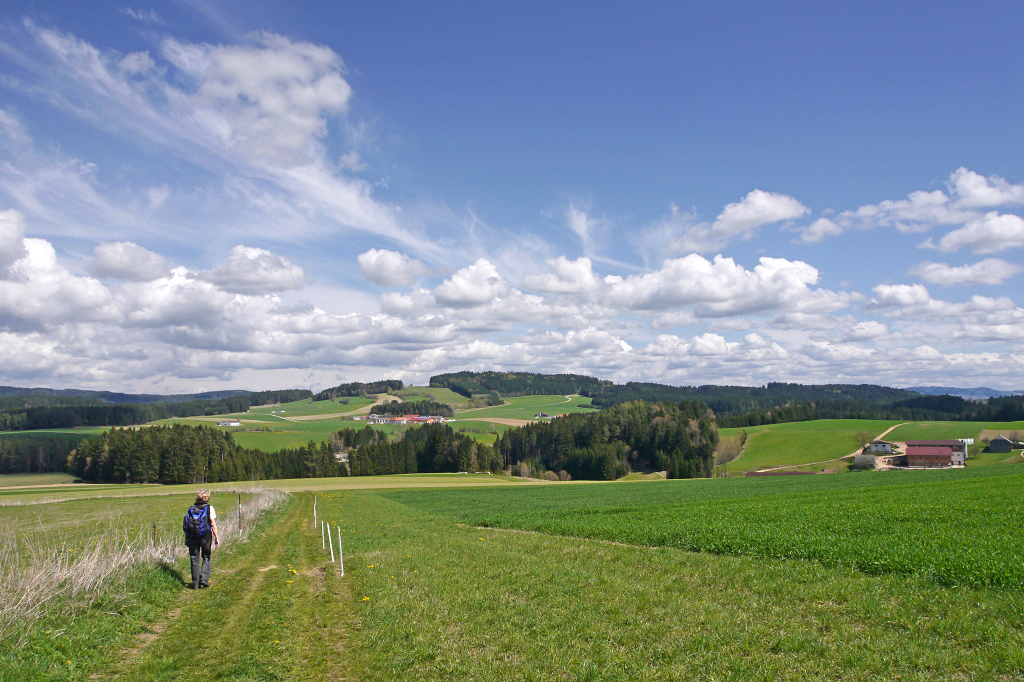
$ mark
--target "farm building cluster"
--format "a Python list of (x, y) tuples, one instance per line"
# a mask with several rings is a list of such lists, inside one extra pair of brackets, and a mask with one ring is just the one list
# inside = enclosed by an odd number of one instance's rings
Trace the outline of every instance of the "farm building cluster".
[(356, 416), (351, 419), (356, 420), (364, 420), (369, 424), (384, 424), (401, 425), (442, 423), (451, 420), (441, 416), (405, 415), (372, 414), (367, 416)]
[[(974, 444), (974, 439), (969, 438), (940, 440), (908, 440), (904, 443), (876, 440), (865, 445), (860, 453), (855, 456), (854, 466), (858, 468), (939, 468), (962, 467), (967, 464), (969, 446)], [(1008, 453), (1015, 449), (1021, 448), (1021, 444), (999, 434), (988, 443), (989, 452)]]

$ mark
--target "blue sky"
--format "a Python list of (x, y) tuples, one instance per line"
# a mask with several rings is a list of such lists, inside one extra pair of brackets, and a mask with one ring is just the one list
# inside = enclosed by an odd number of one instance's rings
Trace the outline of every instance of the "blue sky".
[(845, 7), (806, 2), (657, 3), (639, 9), (589, 3), (448, 4), (443, 8), (392, 3), (175, 2), (150, 4), (38, 2), (7, 2), (0, 27), (0, 383), (155, 391), (328, 386), (347, 380), (398, 377), (416, 383), (441, 370), (508, 368), (673, 383), (856, 382), (1024, 387), (1024, 310), (1020, 307), (1024, 237), (1024, 58), (1019, 47), (1024, 11), (1020, 3), (846, 3)]

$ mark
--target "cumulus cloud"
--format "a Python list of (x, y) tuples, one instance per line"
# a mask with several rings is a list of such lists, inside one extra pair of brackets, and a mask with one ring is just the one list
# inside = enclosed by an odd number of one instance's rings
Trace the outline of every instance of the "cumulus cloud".
[(829, 218), (822, 217), (800, 230), (800, 241), (804, 243), (819, 243), (827, 237), (840, 235), (844, 228)]
[(132, 242), (109, 242), (98, 245), (94, 250), (94, 258), (88, 266), (88, 271), (95, 277), (137, 282), (150, 281), (165, 276), (167, 269), (166, 258)]
[(0, 278), (2, 278), (12, 264), (24, 257), (26, 252), (24, 244), (25, 230), (25, 216), (18, 211), (11, 209), (0, 212)]
[(43, 325), (92, 320), (115, 320), (119, 315), (113, 306), (110, 291), (95, 279), (74, 275), (58, 263), (55, 250), (48, 241), (26, 237), (23, 241), (25, 251), (24, 256), (10, 266), (10, 277), (7, 281), (0, 280), (0, 326), (24, 329), (37, 329)]
[(301, 267), (292, 263), (287, 259), (263, 249), (236, 245), (224, 262), (212, 270), (198, 273), (197, 278), (210, 282), (227, 291), (245, 294), (263, 294), (302, 288), (305, 284), (305, 273)]
[(727, 205), (711, 225), (702, 224), (691, 227), (670, 247), (676, 252), (689, 251), (704, 252), (716, 250), (736, 239), (749, 240), (755, 235), (758, 228), (771, 223), (798, 218), (809, 213), (809, 209), (791, 196), (755, 189), (740, 201)]
[(582, 257), (571, 261), (564, 256), (560, 256), (547, 262), (548, 266), (552, 269), (553, 273), (532, 274), (524, 276), (522, 280), (522, 286), (529, 290), (546, 293), (562, 293), (583, 294), (599, 292), (605, 284), (594, 271), (590, 258)]
[(425, 263), (401, 253), (384, 249), (372, 249), (357, 256), (357, 261), (365, 278), (372, 283), (384, 286), (411, 285), (419, 278), (431, 274), (431, 270)]
[(698, 315), (708, 317), (762, 312), (779, 309), (806, 312), (829, 312), (841, 309), (857, 299), (857, 295), (809, 287), (817, 282), (820, 276), (816, 268), (804, 262), (762, 257), (753, 270), (747, 270), (733, 260), (719, 255), (710, 261), (694, 253), (682, 258), (668, 260), (656, 272), (626, 277), (606, 277), (605, 281), (609, 286), (608, 300), (615, 305), (632, 310), (660, 310), (694, 304)]
[(968, 248), (977, 253), (987, 254), (1024, 246), (1024, 219), (1014, 214), (1003, 214), (993, 211), (968, 222), (963, 226), (944, 235), (939, 242), (938, 249), (944, 252), (953, 252), (963, 248)]
[(996, 258), (989, 258), (976, 263), (959, 266), (951, 266), (945, 263), (925, 261), (910, 268), (907, 273), (915, 275), (927, 283), (945, 287), (952, 286), (966, 286), (983, 285), (994, 286), (1003, 284), (1006, 280), (1024, 270), (1021, 266)]
[(1014, 204), (1024, 204), (1024, 184), (1012, 184), (997, 175), (986, 177), (962, 167), (954, 172), (947, 183), (951, 194), (957, 197), (958, 202), (961, 206), (969, 208), (986, 208)]
[(871, 320), (866, 320), (857, 323), (850, 329), (844, 337), (844, 341), (859, 341), (872, 340), (886, 337), (889, 333), (888, 327), (883, 323)]
[(471, 265), (455, 272), (451, 277), (432, 291), (440, 304), (458, 307), (481, 305), (505, 294), (509, 291), (508, 285), (491, 262), (482, 258)]

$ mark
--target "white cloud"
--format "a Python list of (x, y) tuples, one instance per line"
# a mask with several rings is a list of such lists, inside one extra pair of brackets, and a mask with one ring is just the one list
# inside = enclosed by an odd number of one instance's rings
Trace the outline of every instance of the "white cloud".
[(830, 236), (837, 236), (843, 232), (843, 227), (828, 218), (822, 217), (800, 230), (800, 241), (804, 243), (817, 243)]
[(372, 249), (357, 256), (357, 261), (365, 278), (372, 283), (384, 286), (411, 285), (419, 278), (431, 274), (431, 270), (425, 263), (401, 253), (384, 249)]
[(593, 231), (597, 222), (592, 218), (583, 210), (579, 208), (574, 204), (570, 204), (566, 212), (566, 217), (567, 223), (570, 228), (580, 239), (585, 253), (590, 253), (593, 248)]
[(17, 261), (24, 257), (26, 252), (24, 244), (25, 228), (25, 216), (14, 209), (0, 211), (0, 279), (2, 279), (10, 266)]
[(1024, 219), (1014, 214), (1002, 214), (992, 211), (979, 218), (971, 220), (963, 226), (944, 235), (939, 242), (938, 247), (942, 252), (953, 252), (963, 248), (969, 248), (976, 253), (994, 253), (1008, 249), (1024, 247)]
[(865, 320), (854, 325), (844, 337), (844, 341), (861, 341), (872, 340), (886, 337), (889, 333), (888, 327), (883, 323), (870, 320)]
[(127, 7), (122, 7), (120, 12), (136, 20), (149, 23), (160, 24), (164, 23), (155, 10), (151, 9), (146, 10), (146, 9)]
[(904, 284), (890, 285), (884, 284), (876, 286), (873, 290), (876, 296), (873, 302), (879, 307), (902, 307), (926, 304), (932, 300), (927, 288), (920, 284), (908, 285)]
[(94, 248), (94, 258), (88, 266), (89, 273), (98, 278), (109, 278), (135, 282), (150, 281), (166, 276), (167, 264), (165, 258), (132, 242), (106, 242)]
[(659, 270), (648, 274), (605, 278), (610, 287), (608, 301), (617, 307), (633, 310), (661, 310), (695, 304), (697, 315), (708, 317), (763, 312), (777, 309), (806, 312), (829, 312), (841, 309), (858, 299), (858, 295), (811, 288), (820, 279), (817, 269), (804, 262), (762, 257), (753, 270), (747, 270), (730, 258), (719, 256), (710, 261), (695, 253), (683, 258), (667, 260)]
[(354, 150), (350, 150), (341, 156), (339, 160), (339, 165), (342, 167), (354, 172), (364, 171), (368, 166), (364, 163), (363, 163), (358, 152)]
[(238, 293), (256, 295), (302, 288), (305, 283), (305, 273), (301, 267), (292, 263), (287, 259), (263, 249), (236, 245), (226, 260), (211, 271), (198, 273), (197, 277), (212, 283), (225, 290)]
[(482, 258), (471, 265), (456, 272), (447, 280), (432, 291), (440, 304), (458, 307), (481, 305), (505, 294), (509, 291), (508, 285), (491, 262)]
[(582, 257), (572, 261), (563, 256), (546, 261), (553, 273), (534, 274), (523, 276), (522, 283), (524, 288), (534, 291), (546, 293), (562, 293), (583, 294), (596, 293), (604, 288), (604, 283), (598, 275), (593, 271), (592, 262), (588, 257)]
[(926, 261), (912, 267), (908, 270), (908, 274), (916, 275), (929, 284), (944, 286), (966, 286), (983, 285), (994, 286), (1003, 284), (1006, 280), (1024, 270), (1021, 266), (1009, 263), (1004, 260), (996, 258), (989, 258), (976, 263), (959, 266), (953, 266), (943, 263)]
[(1011, 184), (1001, 177), (994, 175), (987, 178), (965, 168), (961, 167), (954, 172), (947, 183), (950, 189), (950, 193), (956, 196), (959, 204), (964, 207), (971, 208), (986, 208), (1014, 204), (1024, 204), (1024, 184)]
[(749, 240), (754, 236), (758, 228), (767, 224), (794, 219), (805, 215), (811, 211), (792, 196), (755, 189), (740, 201), (727, 205), (711, 225), (702, 224), (691, 227), (670, 248), (676, 252), (694, 251), (705, 252), (719, 249), (734, 239)]
[(98, 280), (74, 275), (58, 263), (55, 250), (49, 242), (39, 239), (27, 238), (23, 240), (25, 251), (24, 256), (9, 267), (9, 280), (0, 280), (0, 327), (7, 325), (13, 328), (37, 329), (40, 325), (59, 324), (78, 321), (116, 319), (118, 314), (113, 305), (110, 292)]

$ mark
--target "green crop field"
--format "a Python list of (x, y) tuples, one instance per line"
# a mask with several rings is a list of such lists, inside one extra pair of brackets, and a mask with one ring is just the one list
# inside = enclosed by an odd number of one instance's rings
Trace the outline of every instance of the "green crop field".
[(555, 416), (560, 414), (594, 410), (588, 406), (592, 403), (590, 398), (577, 396), (524, 396), (505, 399), (506, 404), (498, 406), (460, 411), (456, 414), (456, 419), (475, 419), (490, 418), (523, 419), (533, 420), (537, 413), (544, 412)]
[(249, 412), (238, 416), (246, 416), (265, 415), (273, 417), (272, 412), (280, 412), (282, 417), (289, 418), (300, 416), (311, 416), (351, 412), (373, 403), (373, 399), (355, 396), (340, 398), (333, 400), (313, 401), (309, 399), (276, 405), (265, 405), (250, 408)]
[(415, 386), (409, 386), (395, 394), (407, 401), (417, 401), (428, 400), (451, 405), (457, 409), (468, 404), (469, 399), (446, 388)]
[[(1024, 535), (1019, 526), (1024, 469), (996, 466), (973, 470), (742, 479), (539, 484), (487, 475), (417, 475), (272, 482), (294, 492), (290, 502), (266, 518), (253, 540), (228, 552), (215, 552), (212, 589), (195, 593), (183, 588), (184, 561), (130, 575), (124, 587), (76, 611), (75, 619), (43, 617), (19, 646), (11, 636), (0, 637), (0, 675), (3, 679), (138, 680), (184, 679), (537, 680), (1001, 680), (1024, 676), (1024, 590), (1020, 585)], [(45, 511), (46, 519), (73, 516), (95, 530), (110, 500), (79, 501), (73, 514)], [(176, 517), (187, 498), (117, 500), (115, 504), (137, 504), (139, 521), (165, 509)], [(10, 509), (20, 528), (34, 528), (38, 505)], [(313, 491), (319, 520), (329, 523), (331, 547), (313, 522)], [(344, 547), (344, 577), (330, 553)]]
[(69, 483), (73, 483), (76, 479), (73, 475), (62, 473), (23, 473), (19, 474), (10, 474), (0, 475), (0, 488), (13, 487), (21, 487), (50, 486)]
[[(857, 450), (860, 446), (855, 436), (862, 432), (876, 436), (899, 422), (879, 420), (815, 420), (747, 428), (748, 439), (740, 457), (729, 464), (729, 472), (751, 471), (780, 466), (809, 465), (815, 462), (824, 462), (845, 456)], [(812, 469), (828, 468), (827, 464), (806, 467)], [(724, 435), (735, 433), (738, 429), (723, 430)], [(841, 464), (834, 462), (833, 468)]]
[(977, 438), (981, 431), (988, 425), (983, 422), (954, 422), (913, 422), (899, 426), (886, 436), (886, 440), (902, 442), (909, 440)]

